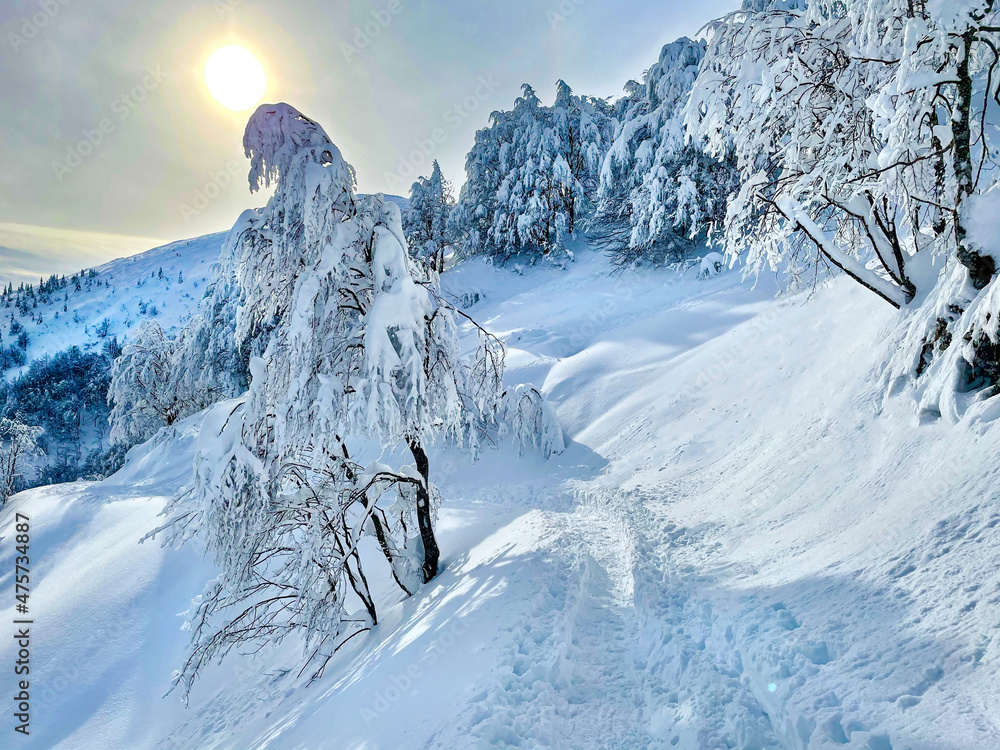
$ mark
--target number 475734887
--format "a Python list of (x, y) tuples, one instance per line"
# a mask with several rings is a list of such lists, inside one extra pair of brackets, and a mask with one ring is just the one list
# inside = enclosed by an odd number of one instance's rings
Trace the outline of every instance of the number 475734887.
[(19, 614), (27, 614), (28, 597), (30, 592), (29, 550), (30, 546), (30, 519), (25, 514), (17, 513), (15, 518), (16, 542), (17, 555), (15, 561), (16, 569), (15, 574), (17, 609)]

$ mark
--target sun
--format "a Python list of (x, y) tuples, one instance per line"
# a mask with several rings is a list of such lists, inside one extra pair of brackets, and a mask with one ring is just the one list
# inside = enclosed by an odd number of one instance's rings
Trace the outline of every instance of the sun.
[(205, 80), (210, 92), (222, 106), (234, 111), (245, 111), (255, 106), (262, 98), (266, 88), (267, 80), (263, 67), (250, 51), (240, 45), (230, 45), (218, 49), (209, 57), (205, 67)]

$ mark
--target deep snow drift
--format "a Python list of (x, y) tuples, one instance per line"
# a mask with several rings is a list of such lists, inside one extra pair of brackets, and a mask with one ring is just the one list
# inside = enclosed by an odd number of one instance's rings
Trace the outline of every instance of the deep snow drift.
[[(384, 606), (385, 618), (372, 633), (344, 650), (320, 681), (306, 688), (280, 649), (231, 659), (198, 683), (186, 710), (175, 693), (162, 699), (187, 644), (180, 617), (212, 571), (195, 547), (171, 550), (140, 538), (156, 525), (164, 501), (188, 480), (197, 416), (133, 451), (124, 470), (105, 482), (39, 488), (14, 497), (0, 515), (1, 620), (13, 620), (13, 521), (16, 511), (32, 518), (32, 737), (16, 744), (28, 748), (273, 748), (283, 750), (373, 748), (676, 748), (932, 750), (996, 750), (1000, 729), (1000, 522), (997, 422), (919, 423), (909, 400), (883, 397), (893, 310), (845, 279), (812, 293), (775, 298), (774, 282), (745, 283), (733, 272), (701, 281), (696, 270), (612, 274), (604, 257), (580, 247), (568, 269), (498, 270), (473, 260), (445, 274), (445, 288), (508, 344), (509, 382), (534, 382), (552, 400), (571, 445), (548, 463), (500, 449), (473, 465), (438, 450), (430, 467), (444, 494), (440, 536), (445, 570), (413, 598)], [(15, 645), (1, 638), (0, 664), (12, 665)], [(13, 695), (10, 671), (2, 695)]]

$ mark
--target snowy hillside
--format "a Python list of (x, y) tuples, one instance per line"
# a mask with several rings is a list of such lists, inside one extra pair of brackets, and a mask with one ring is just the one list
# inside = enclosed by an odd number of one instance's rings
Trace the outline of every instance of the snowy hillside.
[[(227, 233), (223, 232), (192, 239), (178, 241), (131, 256), (117, 259), (91, 269), (83, 269), (80, 292), (70, 287), (53, 295), (52, 304), (31, 307), (25, 315), (14, 305), (2, 309), (5, 328), (12, 319), (23, 325), (29, 336), (25, 367), (13, 368), (5, 372), (8, 378), (15, 377), (36, 359), (76, 346), (85, 351), (99, 351), (113, 335), (120, 345), (128, 340), (136, 327), (149, 320), (155, 321), (167, 332), (175, 331), (197, 313), (207, 285), (212, 279), (212, 266), (217, 261)], [(405, 210), (409, 204), (405, 198), (390, 195), (385, 198)]]
[[(127, 339), (131, 330), (146, 320), (155, 320), (166, 330), (173, 330), (190, 318), (197, 310), (225, 237), (225, 232), (198, 238), (176, 242), (136, 255), (118, 259), (86, 271), (81, 280), (81, 291), (76, 291), (71, 287), (53, 296), (53, 303), (31, 308), (26, 316), (13, 307), (4, 310), (5, 317), (11, 316), (25, 327), (29, 335), (27, 362), (76, 346), (85, 351), (99, 350), (110, 336), (116, 336), (120, 342)], [(8, 377), (18, 374), (16, 369), (7, 372)]]
[[(224, 158), (242, 129), (247, 187), (263, 206), (238, 212), (229, 232), (170, 244), (71, 275), (0, 288), (0, 657), (10, 681), (0, 686), (16, 747), (61, 750), (998, 750), (1000, 748), (1000, 2), (994, 0), (743, 0), (712, 22), (697, 13), (723, 12), (659, 2), (644, 10), (616, 5), (588, 39), (583, 16), (568, 25), (581, 42), (565, 52), (600, 52), (601, 75), (625, 81), (620, 98), (575, 91), (552, 65), (580, 66), (559, 50), (563, 29), (580, 0), (547, 11), (548, 40), (516, 31), (510, 42), (465, 33), (484, 17), (482, 2), (460, 24), (424, 23), (427, 14), (351, 13), (355, 45), (387, 32), (365, 63), (344, 43), (311, 45), (316, 29), (274, 22), (239, 2), (217, 3), (228, 28), (280, 28), (291, 44), (264, 45), (271, 73), (252, 51), (232, 43), (204, 57), (206, 91), (230, 112), (224, 119), (200, 111), (194, 75), (179, 75), (164, 111), (145, 110), (134, 140), (108, 139), (96, 190), (1, 208), (42, 225), (172, 226), (161, 198), (199, 153)], [(134, 53), (180, 45), (196, 64), (211, 34), (187, 15), (96, 59), (92, 84), (139, 61)], [(421, 61), (404, 50), (460, 50), (451, 69), (476, 79), (473, 92), (432, 75), (401, 93), (392, 64), (420, 74)], [(183, 219), (218, 221), (246, 198), (212, 198), (242, 170), (235, 162), (180, 207)], [(634, 51), (649, 48), (629, 25), (641, 17), (645, 34), (695, 32), (665, 44), (639, 78)], [(108, 118), (52, 165), (58, 179), (115, 129)], [(58, 90), (73, 55), (36, 69), (31, 91)], [(383, 69), (359, 97), (343, 81), (349, 63)], [(11, 120), (8, 141), (28, 152), (48, 133)], [(412, 180), (408, 198), (357, 194), (363, 186)], [(353, 166), (314, 114), (336, 112), (341, 143), (363, 161)], [(70, 22), (60, 50), (89, 49), (92, 34)], [(46, 246), (76, 231), (18, 225)], [(163, 175), (152, 193), (133, 168)], [(518, 69), (545, 80), (494, 80)], [(464, 176), (446, 173), (465, 146)], [(33, 172), (11, 175), (27, 197)]]
[[(231, 658), (195, 685), (189, 709), (166, 690), (186, 651), (180, 616), (214, 572), (191, 545), (175, 551), (142, 539), (166, 501), (188, 482), (200, 414), (132, 451), (125, 469), (105, 481), (39, 488), (14, 497), (0, 514), (0, 535), (12, 538), (16, 512), (31, 517), (36, 728), (19, 748), (209, 748), (307, 750), (426, 748), (646, 748), (772, 750), (996, 750), (1000, 727), (1000, 514), (990, 501), (1000, 495), (997, 422), (919, 423), (907, 398), (883, 399), (881, 363), (887, 360), (893, 311), (846, 278), (806, 295), (777, 297), (766, 279), (753, 286), (732, 272), (707, 280), (666, 270), (612, 274), (607, 257), (578, 246), (569, 269), (532, 268), (520, 274), (471, 260), (445, 274), (444, 289), (508, 345), (508, 381), (536, 383), (552, 401), (571, 445), (552, 461), (487, 449), (478, 464), (448, 453), (433, 455), (443, 496), (439, 533), (444, 571), (409, 600), (382, 586), (383, 619), (368, 637), (346, 646), (312, 687), (292, 670), (297, 644)], [(107, 274), (180, 318), (181, 305), (151, 271), (205, 255), (216, 237), (143, 255), (130, 276), (121, 260)], [(4, 543), (0, 568), (4, 620), (13, 620), (13, 547)], [(194, 296), (199, 264), (169, 291)], [(16, 644), (0, 640), (0, 663), (13, 663)]]

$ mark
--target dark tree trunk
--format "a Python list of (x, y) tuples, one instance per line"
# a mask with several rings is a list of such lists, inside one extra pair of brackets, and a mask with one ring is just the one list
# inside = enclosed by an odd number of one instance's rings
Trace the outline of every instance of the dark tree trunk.
[(946, 220), (944, 211), (940, 208), (945, 202), (945, 189), (947, 174), (944, 149), (940, 140), (936, 133), (936, 129), (940, 124), (940, 118), (936, 106), (932, 109), (930, 122), (931, 128), (931, 147), (938, 154), (934, 161), (935, 183), (934, 199), (938, 205), (934, 210), (934, 216), (933, 229), (936, 236), (944, 235), (946, 228)]
[[(389, 536), (378, 513), (378, 508), (371, 508), (369, 516), (374, 528), (376, 538), (383, 555), (390, 566), (391, 573), (396, 583), (409, 597), (412, 593), (400, 579), (397, 573), (395, 556), (389, 543)], [(341, 449), (345, 460), (349, 461), (350, 457), (346, 445), (341, 442)], [(359, 501), (365, 508), (369, 510), (369, 502), (366, 497), (362, 496)], [(354, 481), (355, 477), (354, 472), (348, 468), (347, 472), (348, 478)]]
[(415, 438), (410, 438), (407, 442), (416, 463), (417, 469), (423, 481), (417, 486), (417, 515), (420, 534), (424, 549), (424, 562), (422, 568), (424, 584), (430, 581), (437, 575), (440, 553), (433, 530), (429, 489), (429, 462), (426, 454), (419, 441)]
[[(362, 567), (360, 556), (355, 548), (345, 559), (345, 569), (352, 587), (356, 594), (362, 601), (369, 615), (373, 625), (378, 625), (377, 611), (370, 593), (367, 580)], [(335, 532), (335, 540), (338, 548), (343, 555), (346, 551), (342, 543)], [(350, 563), (353, 558), (356, 568), (356, 572), (351, 569)], [(342, 519), (345, 535), (347, 532), (346, 521)], [(335, 586), (331, 581), (331, 591)]]
[[(973, 168), (971, 138), (971, 128), (973, 84), (969, 66), (975, 31), (970, 29), (962, 38), (962, 45), (958, 51), (961, 57), (958, 67), (957, 102), (954, 112), (955, 168), (958, 185), (956, 209), (960, 209), (962, 202), (973, 192)], [(996, 274), (995, 262), (991, 256), (984, 256), (969, 249), (966, 243), (967, 231), (962, 221), (960, 213), (956, 212), (957, 258), (969, 271), (971, 281), (976, 289), (984, 289)]]

